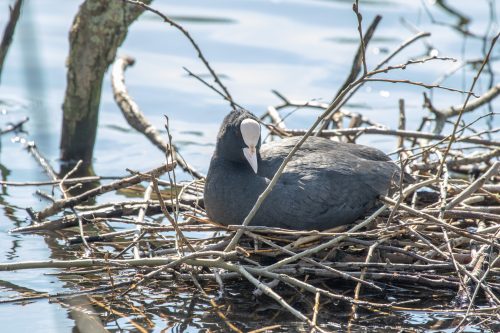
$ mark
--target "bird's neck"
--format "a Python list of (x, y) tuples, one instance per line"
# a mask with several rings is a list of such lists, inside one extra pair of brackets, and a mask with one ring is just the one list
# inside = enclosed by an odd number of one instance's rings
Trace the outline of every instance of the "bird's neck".
[[(233, 159), (225, 156), (222, 156), (216, 152), (213, 156), (210, 165), (209, 171), (217, 169), (224, 170), (223, 176), (237, 176), (241, 178), (241, 179), (246, 178), (251, 179), (256, 177), (255, 173), (252, 169), (249, 163), (245, 160), (234, 158)], [(209, 177), (209, 175), (206, 176)]]

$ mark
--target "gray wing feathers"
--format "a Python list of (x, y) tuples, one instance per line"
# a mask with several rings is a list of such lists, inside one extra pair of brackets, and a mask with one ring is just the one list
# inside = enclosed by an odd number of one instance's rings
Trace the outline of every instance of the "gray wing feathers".
[[(399, 176), (398, 167), (382, 152), (376, 149), (358, 145), (329, 142), (323, 139), (309, 138), (288, 164), (278, 183), (263, 205), (262, 210), (266, 212), (266, 216), (256, 216), (256, 220), (265, 219), (265, 225), (310, 229), (322, 229), (347, 223), (354, 220), (374, 205), (378, 195), (387, 193), (392, 179)], [(287, 154), (299, 139), (288, 139), (270, 146), (263, 146), (261, 150), (262, 161), (259, 173), (268, 178), (272, 177)]]

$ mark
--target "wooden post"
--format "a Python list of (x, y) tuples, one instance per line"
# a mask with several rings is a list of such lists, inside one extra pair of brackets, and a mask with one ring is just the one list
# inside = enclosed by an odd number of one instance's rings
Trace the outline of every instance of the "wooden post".
[[(118, 0), (86, 0), (80, 7), (72, 25), (69, 38), (70, 42), (70, 50), (67, 62), (67, 85), (63, 108), (62, 134), (60, 143), (61, 153), (61, 159), (71, 163), (81, 159), (87, 167), (91, 164), (98, 120), (98, 113), (101, 94), (102, 80), (107, 69), (114, 60), (117, 49), (125, 39), (128, 27), (143, 11), (139, 8)], [(150, 4), (151, 0), (146, 0), (145, 2)]]

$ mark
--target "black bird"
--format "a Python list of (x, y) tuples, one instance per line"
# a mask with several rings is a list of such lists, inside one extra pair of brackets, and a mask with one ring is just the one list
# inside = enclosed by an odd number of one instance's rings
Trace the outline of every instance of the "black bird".
[[(309, 137), (298, 150), (286, 167), (274, 188), (265, 200), (250, 223), (256, 225), (301, 230), (322, 230), (353, 222), (375, 206), (377, 197), (388, 193), (392, 183), (399, 181), (400, 169), (390, 158), (378, 149), (355, 144), (341, 143), (318, 137)], [(237, 110), (229, 113), (225, 118), (218, 134), (216, 148), (209, 167), (204, 194), (205, 208), (210, 219), (225, 225), (242, 223), (260, 195), (265, 189), (284, 159), (300, 138), (299, 137), (287, 138), (261, 146), (260, 127), (256, 117), (247, 111)]]

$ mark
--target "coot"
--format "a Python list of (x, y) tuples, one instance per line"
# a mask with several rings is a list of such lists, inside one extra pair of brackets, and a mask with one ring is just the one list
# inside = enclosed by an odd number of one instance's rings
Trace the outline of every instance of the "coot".
[[(354, 222), (374, 206), (379, 195), (388, 193), (392, 183), (399, 181), (400, 169), (387, 155), (377, 149), (355, 144), (341, 143), (318, 137), (308, 137), (287, 165), (277, 184), (265, 200), (250, 223), (256, 225), (301, 230), (322, 230)], [(298, 137), (287, 138), (261, 146), (260, 127), (256, 117), (247, 111), (237, 110), (229, 113), (225, 118), (218, 134), (216, 148), (209, 167), (204, 194), (205, 207), (209, 218), (216, 222), (226, 225), (242, 223), (260, 195), (265, 189), (284, 159), (300, 138)]]

